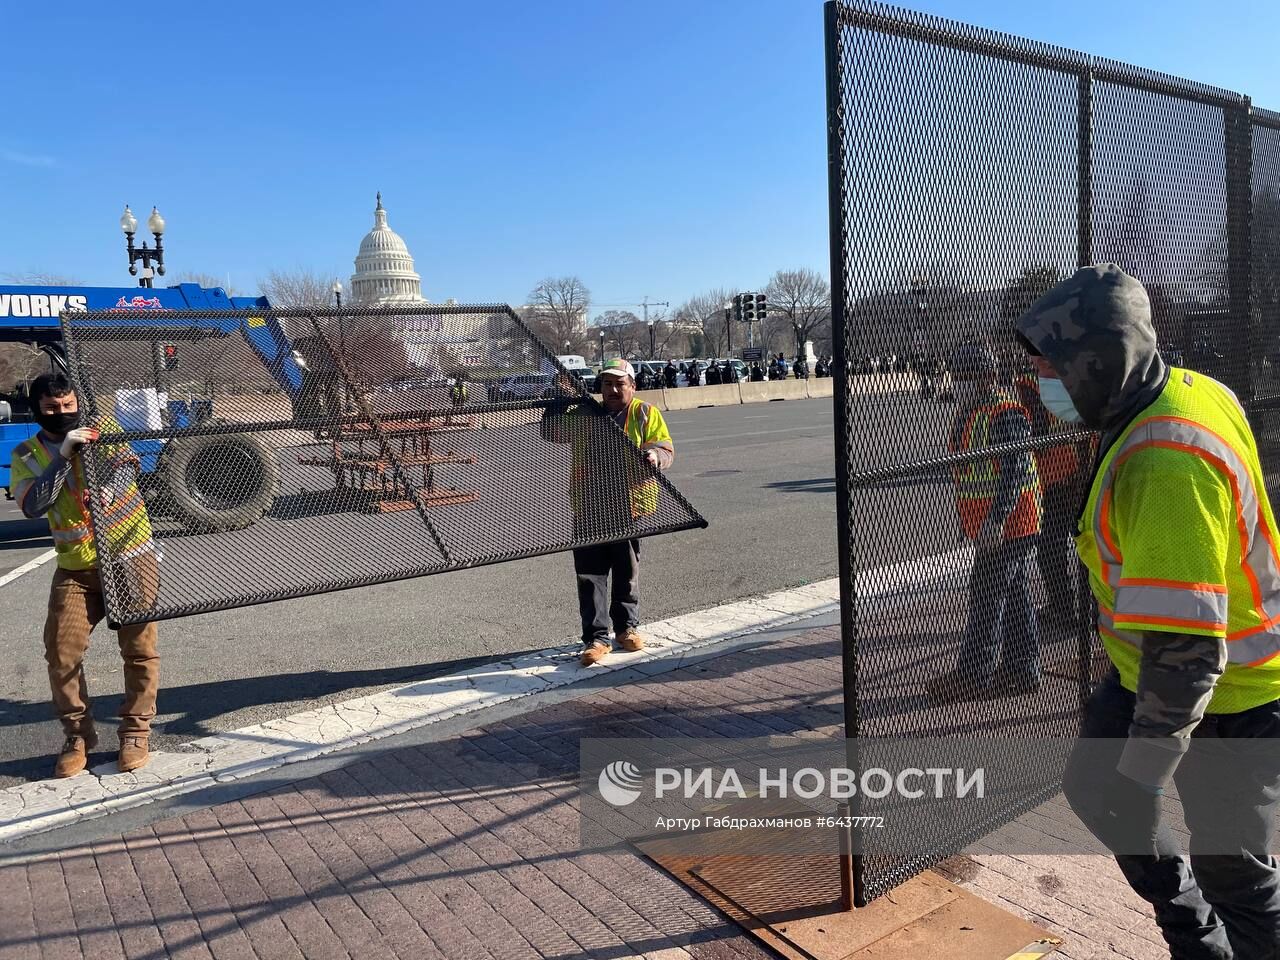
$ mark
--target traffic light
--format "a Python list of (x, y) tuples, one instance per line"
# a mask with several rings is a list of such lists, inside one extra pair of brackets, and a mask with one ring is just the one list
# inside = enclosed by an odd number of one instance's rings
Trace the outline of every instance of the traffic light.
[(755, 308), (755, 296), (751, 293), (745, 293), (741, 295), (742, 299), (742, 313), (741, 318), (743, 322), (750, 323), (756, 319)]
[(755, 295), (755, 305), (754, 307), (756, 319), (762, 322), (765, 321), (767, 314), (767, 302), (766, 295), (762, 293)]
[(171, 371), (176, 369), (178, 365), (178, 354), (176, 345), (171, 343), (165, 343), (162, 349), (162, 367), (164, 371)]
[(733, 320), (736, 322), (742, 322), (743, 301), (743, 297), (740, 293), (734, 295), (732, 302), (733, 314)]

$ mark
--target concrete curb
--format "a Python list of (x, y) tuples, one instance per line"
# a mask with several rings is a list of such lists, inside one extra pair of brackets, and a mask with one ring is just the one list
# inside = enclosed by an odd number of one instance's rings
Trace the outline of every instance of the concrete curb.
[[(577, 640), (567, 640), (563, 645), (314, 709), (189, 742), (186, 752), (157, 752), (143, 770), (121, 775), (110, 762), (72, 778), (22, 784), (0, 791), (0, 844), (252, 776), (522, 698), (526, 698), (628, 669), (654, 675), (679, 668), (692, 651), (710, 652), (721, 644), (730, 649), (742, 638), (840, 611), (838, 580), (834, 579), (738, 601), (644, 625), (650, 645), (638, 653), (613, 652), (605, 662), (589, 669), (579, 666)], [(859, 616), (868, 615), (925, 584), (952, 586), (965, 582), (971, 565), (971, 551), (964, 548), (858, 574)]]

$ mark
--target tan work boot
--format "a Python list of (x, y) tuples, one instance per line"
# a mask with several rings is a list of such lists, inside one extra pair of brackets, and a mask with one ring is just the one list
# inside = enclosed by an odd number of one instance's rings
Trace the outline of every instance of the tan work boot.
[(122, 772), (129, 772), (141, 768), (149, 761), (149, 740), (147, 735), (129, 734), (121, 737), (118, 761), (118, 769)]
[(611, 651), (611, 647), (606, 643), (600, 641), (596, 641), (590, 646), (585, 648), (581, 656), (581, 665), (585, 667), (593, 665), (604, 659)]
[(634, 628), (627, 628), (617, 635), (617, 641), (620, 648), (625, 651), (632, 652), (644, 649), (645, 643), (645, 638)]
[(83, 733), (68, 734), (56, 762), (54, 774), (54, 778), (67, 778), (75, 775), (86, 769), (89, 750), (97, 746), (97, 736), (91, 726)]

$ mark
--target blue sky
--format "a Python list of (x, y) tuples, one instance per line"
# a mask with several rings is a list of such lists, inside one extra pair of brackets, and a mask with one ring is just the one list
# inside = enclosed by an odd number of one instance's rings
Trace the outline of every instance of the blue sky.
[[(170, 272), (193, 270), (226, 277), (244, 293), (269, 269), (302, 267), (349, 276), (360, 236), (372, 225), (373, 192), (382, 190), (392, 225), (411, 245), (427, 298), (520, 302), (543, 275), (578, 274), (601, 308), (641, 299), (678, 301), (713, 286), (759, 287), (776, 268), (805, 266), (827, 271), (825, 118), (821, 3), (808, 0), (581, 2), (247, 2), (225, 0), (215, 6), (175, 4), (153, 17), (144, 7), (125, 15), (91, 4), (8, 4), (0, 84), (6, 106), (0, 126), (0, 187), (6, 227), (0, 235), (0, 274), (33, 270), (75, 275), (94, 285), (128, 284), (117, 219), (126, 200), (143, 221), (153, 203), (167, 216)], [(1187, 1), (1125, 5), (1091, 0), (1053, 5), (930, 0), (914, 8), (1239, 90), (1260, 105), (1280, 109), (1280, 80), (1273, 68), (1280, 4)]]

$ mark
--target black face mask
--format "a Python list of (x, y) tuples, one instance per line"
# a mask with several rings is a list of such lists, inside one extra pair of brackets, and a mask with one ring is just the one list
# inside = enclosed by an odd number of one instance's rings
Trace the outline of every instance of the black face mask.
[(41, 412), (36, 414), (35, 420), (46, 432), (56, 436), (62, 436), (80, 425), (80, 412), (45, 413)]

